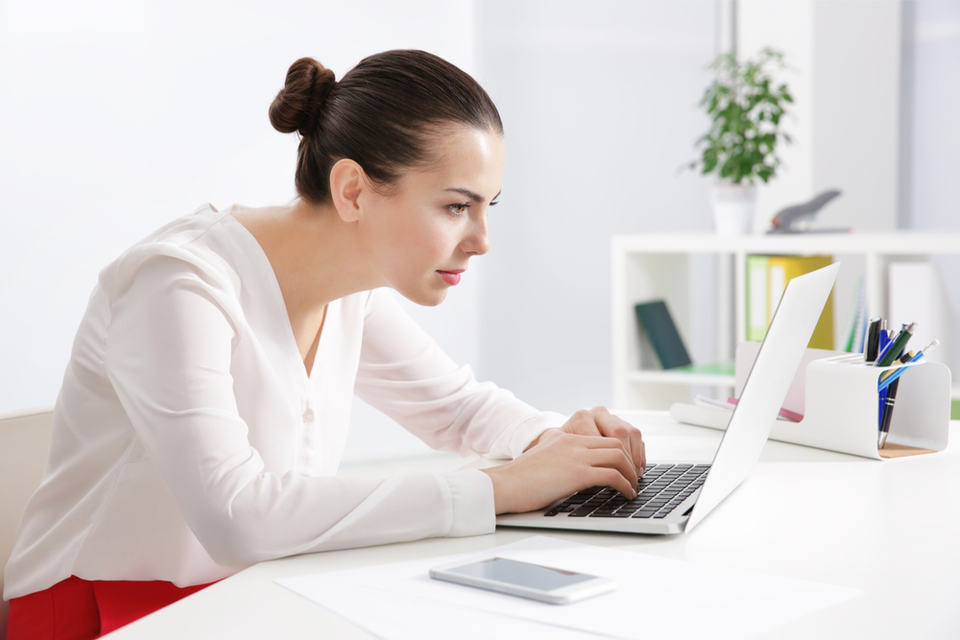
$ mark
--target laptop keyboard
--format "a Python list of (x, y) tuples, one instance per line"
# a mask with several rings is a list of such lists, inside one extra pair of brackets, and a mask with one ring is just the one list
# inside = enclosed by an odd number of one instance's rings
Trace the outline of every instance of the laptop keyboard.
[(635, 518), (663, 518), (700, 488), (710, 468), (710, 464), (655, 464), (649, 466), (638, 484), (638, 496), (631, 500), (609, 487), (593, 487), (580, 491), (543, 514), (551, 518), (563, 513), (570, 517)]

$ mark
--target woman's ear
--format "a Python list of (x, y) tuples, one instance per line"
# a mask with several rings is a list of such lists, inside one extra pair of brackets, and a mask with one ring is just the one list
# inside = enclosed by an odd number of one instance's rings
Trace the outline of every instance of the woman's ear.
[(330, 172), (330, 189), (332, 201), (341, 219), (345, 222), (358, 222), (362, 216), (361, 194), (367, 186), (366, 178), (362, 167), (355, 161), (348, 159), (341, 159), (335, 163)]

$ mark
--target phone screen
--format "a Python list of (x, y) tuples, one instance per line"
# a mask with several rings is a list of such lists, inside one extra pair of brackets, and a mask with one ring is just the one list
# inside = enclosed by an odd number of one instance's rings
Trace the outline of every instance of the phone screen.
[(450, 573), (455, 573), (483, 578), (545, 591), (549, 591), (593, 579), (595, 576), (556, 569), (533, 564), (496, 557), (490, 559), (450, 569)]

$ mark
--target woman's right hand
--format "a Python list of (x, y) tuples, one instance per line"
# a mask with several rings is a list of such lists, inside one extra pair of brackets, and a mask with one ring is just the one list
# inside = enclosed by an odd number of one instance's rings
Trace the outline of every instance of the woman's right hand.
[(577, 491), (593, 486), (610, 486), (629, 498), (635, 497), (638, 478), (636, 468), (620, 440), (610, 437), (579, 435), (557, 431), (515, 459), (502, 465), (481, 469), (491, 477), (493, 483), (496, 513), (519, 513), (540, 509)]

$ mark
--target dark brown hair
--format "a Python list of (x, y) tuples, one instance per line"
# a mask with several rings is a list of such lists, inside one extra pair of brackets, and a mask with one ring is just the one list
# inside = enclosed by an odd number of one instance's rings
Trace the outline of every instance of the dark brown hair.
[(403, 169), (427, 166), (436, 159), (431, 152), (430, 139), (446, 125), (464, 125), (501, 134), (503, 130), (498, 111), (489, 96), (473, 78), (454, 65), (432, 54), (415, 50), (394, 50), (367, 57), (337, 82), (334, 73), (312, 58), (300, 58), (288, 69), (285, 84), (269, 108), (270, 121), (277, 130), (286, 133), (297, 131), (302, 137), (299, 147), (295, 184), (300, 197), (314, 204), (329, 202), (329, 177), (332, 166), (340, 159), (348, 158), (357, 162), (374, 182), (385, 187), (395, 184)]

